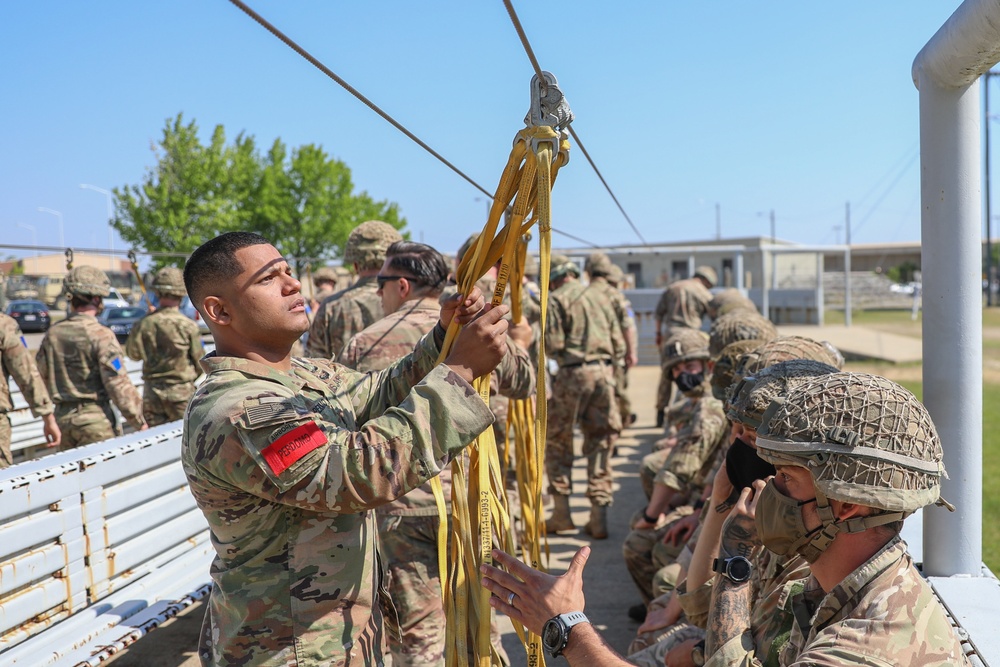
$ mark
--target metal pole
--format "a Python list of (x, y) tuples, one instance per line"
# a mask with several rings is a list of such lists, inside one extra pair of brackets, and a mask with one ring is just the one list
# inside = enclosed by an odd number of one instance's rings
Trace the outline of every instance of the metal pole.
[(762, 247), (761, 252), (761, 258), (762, 278), (761, 282), (762, 296), (762, 315), (770, 320), (769, 295), (768, 281), (764, 275), (768, 258), (765, 254), (766, 252)]
[(850, 203), (846, 202), (846, 212), (845, 227), (846, 231), (845, 268), (845, 326), (848, 327), (852, 326), (851, 262)]
[(744, 287), (744, 278), (743, 253), (738, 251), (735, 256), (735, 267), (736, 277), (735, 286), (742, 291)]
[[(954, 514), (933, 506), (924, 509), (924, 571), (928, 576), (981, 575), (982, 557), (982, 304), (981, 291), (982, 231), (982, 158), (980, 88), (974, 81), (961, 85), (938, 84), (930, 69), (928, 50), (944, 55), (954, 51), (931, 39), (914, 64), (914, 74), (919, 90), (922, 223), (923, 347), (923, 400), (932, 416), (942, 442), (948, 478), (941, 481), (942, 495), (960, 509)], [(950, 35), (943, 29), (934, 37)]]
[(822, 253), (817, 253), (817, 286), (816, 290), (817, 326), (823, 326), (825, 317), (824, 284), (823, 276), (824, 264), (824, 257)]
[(48, 213), (57, 216), (58, 220), (59, 232), (60, 246), (65, 247), (63, 223), (63, 216), (61, 212), (45, 207), (38, 207), (38, 211)]
[(991, 158), (990, 141), (989, 83), (994, 73), (990, 71), (983, 76), (984, 117), (985, 157), (985, 180), (984, 185), (985, 213), (986, 251), (985, 263), (986, 267), (986, 292), (987, 306), (993, 306), (992, 287), (992, 261), (991, 238), (991, 190), (990, 167)]

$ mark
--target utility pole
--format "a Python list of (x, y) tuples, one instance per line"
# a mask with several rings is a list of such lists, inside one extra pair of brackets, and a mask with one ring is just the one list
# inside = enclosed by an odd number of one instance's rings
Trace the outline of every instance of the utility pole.
[(716, 213), (716, 239), (719, 240), (721, 239), (721, 207), (719, 203), (716, 203), (715, 207)]
[(850, 203), (846, 201), (845, 208), (845, 228), (846, 248), (844, 257), (845, 269), (845, 326), (850, 327), (852, 323), (851, 275), (851, 232), (850, 209)]
[(991, 233), (991, 191), (990, 168), (990, 130), (989, 83), (991, 78), (1000, 73), (990, 70), (984, 76), (983, 94), (984, 98), (985, 158), (985, 222), (986, 244), (986, 281), (987, 307), (993, 306), (993, 265)]

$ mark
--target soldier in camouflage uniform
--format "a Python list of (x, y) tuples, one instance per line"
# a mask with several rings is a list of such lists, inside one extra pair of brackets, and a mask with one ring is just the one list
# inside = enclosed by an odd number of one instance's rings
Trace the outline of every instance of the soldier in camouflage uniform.
[(123, 352), (112, 331), (99, 323), (96, 318), (103, 308), (102, 298), (110, 294), (110, 281), (102, 270), (89, 266), (79, 266), (69, 271), (63, 286), (69, 295), (71, 314), (64, 320), (53, 325), (43, 339), (36, 356), (38, 369), (55, 404), (56, 419), (62, 434), (61, 449), (68, 449), (118, 436), (111, 402), (116, 405), (128, 423), (141, 431), (148, 428), (142, 414), (142, 398), (128, 376), (123, 360)]
[[(656, 326), (656, 343), (661, 352), (661, 365), (666, 362), (666, 356), (663, 351), (663, 343), (676, 329), (685, 328), (699, 330), (702, 325), (702, 320), (708, 311), (708, 305), (712, 297), (709, 289), (717, 283), (717, 275), (715, 270), (707, 266), (701, 266), (696, 269), (694, 277), (674, 282), (663, 292), (655, 310)], [(664, 422), (664, 410), (671, 404), (672, 382), (669, 371), (662, 370), (657, 391), (656, 415), (656, 427), (662, 426)]]
[(8, 414), (14, 408), (9, 387), (9, 379), (13, 377), (34, 417), (42, 417), (44, 434), (49, 447), (59, 446), (61, 434), (54, 415), (54, 405), (38, 371), (34, 360), (27, 347), (16, 320), (4, 314), (0, 314), (0, 368), (2, 368), (2, 385), (0, 385), (0, 468), (5, 468), (13, 464), (11, 445), (12, 432)]
[(737, 310), (721, 316), (713, 322), (709, 332), (709, 351), (713, 358), (717, 358), (725, 347), (734, 342), (741, 340), (759, 339), (763, 343), (778, 338), (777, 328), (769, 320), (754, 312), (743, 310)]
[(166, 267), (158, 271), (154, 279), (153, 288), (159, 299), (158, 309), (147, 315), (134, 326), (127, 341), (125, 351), (130, 358), (143, 362), (143, 412), (146, 422), (151, 426), (182, 419), (189, 400), (195, 391), (194, 381), (201, 373), (199, 362), (205, 353), (197, 324), (177, 309), (186, 292), (181, 269), (174, 267)]
[(551, 257), (550, 279), (553, 289), (550, 293), (545, 343), (547, 352), (558, 362), (559, 369), (554, 381), (549, 408), (545, 461), (550, 493), (553, 497), (554, 513), (545, 523), (545, 531), (558, 534), (575, 531), (569, 509), (569, 498), (572, 491), (571, 474), (574, 456), (573, 445), (573, 426), (578, 422), (583, 434), (583, 454), (588, 458), (588, 476), (587, 495), (591, 503), (591, 516), (584, 530), (595, 539), (607, 539), (607, 507), (612, 503), (611, 436), (618, 436), (622, 427), (614, 393), (614, 360), (624, 356), (626, 343), (612, 301), (602, 290), (579, 283), (577, 266), (564, 256)]
[(763, 345), (765, 341), (754, 339), (736, 341), (724, 347), (718, 356), (714, 368), (711, 382), (713, 396), (720, 401), (727, 400), (730, 388), (737, 383), (734, 377), (736, 367), (744, 355)]
[(674, 522), (691, 514), (726, 441), (727, 425), (722, 404), (710, 394), (710, 379), (712, 364), (708, 352), (708, 339), (702, 331), (681, 328), (675, 331), (663, 346), (667, 356), (666, 368), (685, 397), (684, 414), (688, 421), (678, 430), (675, 443), (645, 458), (642, 464), (644, 470), (657, 470), (648, 504), (633, 522), (632, 528), (623, 545), (623, 554), (629, 571), (647, 605), (653, 598), (653, 575), (679, 553), (683, 543), (654, 557), (654, 552)]
[[(478, 290), (443, 307), (439, 322), (411, 353), (382, 372), (362, 374), (325, 360), (290, 357), (291, 344), (309, 327), (300, 285), (277, 250), (256, 233), (234, 232), (217, 237), (194, 251), (185, 268), (185, 286), (213, 333), (217, 350), (201, 361), (208, 376), (191, 401), (184, 423), (182, 462), (193, 495), (206, 516), (217, 555), (212, 567), (213, 582), (199, 652), (203, 663), (247, 666), (382, 665), (385, 648), (381, 604), (385, 593), (378, 553), (374, 508), (403, 495), (436, 474), (494, 419), (468, 382), (494, 368), (506, 351), (504, 306), (473, 317), (483, 306)], [(466, 323), (444, 365), (435, 364), (452, 316)]]
[(337, 282), (337, 273), (333, 268), (327, 267), (321, 267), (312, 273), (312, 281), (314, 289), (311, 299), (313, 312), (315, 312), (319, 305), (336, 292)]
[(713, 321), (721, 316), (738, 310), (748, 312), (759, 313), (754, 303), (748, 298), (737, 288), (729, 288), (720, 291), (714, 294), (708, 305), (708, 315)]
[(392, 243), (403, 239), (398, 231), (387, 223), (379, 221), (367, 221), (355, 228), (348, 237), (345, 249), (344, 262), (352, 265), (359, 278), (353, 285), (330, 296), (320, 304), (311, 324), (305, 352), (306, 356), (331, 360), (337, 358), (350, 338), (383, 316), (381, 301), (376, 292), (378, 288), (375, 279), (384, 261), (386, 250)]
[(634, 421), (627, 393), (627, 371), (638, 362), (638, 335), (631, 304), (621, 291), (611, 281), (611, 277), (616, 271), (620, 274), (620, 269), (612, 263), (604, 252), (593, 252), (586, 260), (584, 270), (589, 275), (592, 288), (602, 290), (612, 304), (625, 341), (624, 355), (616, 359), (614, 366), (616, 403), (619, 409), (623, 427), (629, 426)]
[[(919, 508), (940, 502), (940, 479), (944, 472), (941, 444), (928, 412), (907, 390), (884, 378), (868, 374), (840, 372), (809, 378), (789, 388), (780, 401), (772, 401), (756, 434), (757, 455), (775, 466), (778, 473), (767, 482), (757, 481), (743, 493), (723, 527), (718, 563), (764, 548), (779, 556), (801, 556), (809, 565), (809, 577), (787, 602), (793, 618), (789, 639), (776, 659), (777, 665), (873, 665), (970, 665), (944, 609), (913, 564), (899, 535), (903, 520)], [(747, 632), (751, 625), (752, 584), (724, 574), (716, 579), (708, 622), (707, 665), (761, 665), (765, 657)]]
[[(429, 483), (378, 509), (379, 529), (385, 563), (389, 572), (389, 594), (399, 619), (386, 618), (393, 667), (438, 666), (444, 663), (446, 618), (441, 596), (437, 535), (439, 520), (437, 506)], [(438, 299), (446, 282), (448, 270), (444, 258), (434, 249), (423, 244), (401, 241), (390, 246), (378, 279), (385, 316), (352, 338), (338, 361), (357, 371), (366, 372), (383, 370), (410, 352), (423, 336), (433, 329), (439, 317)], [(513, 342), (516, 327), (510, 327), (507, 353), (493, 374), (491, 385), (504, 395), (514, 398), (528, 398), (534, 387), (534, 372), (526, 350)], [(450, 512), (450, 469), (441, 473), (444, 496)], [(497, 631), (493, 646), (509, 665)]]

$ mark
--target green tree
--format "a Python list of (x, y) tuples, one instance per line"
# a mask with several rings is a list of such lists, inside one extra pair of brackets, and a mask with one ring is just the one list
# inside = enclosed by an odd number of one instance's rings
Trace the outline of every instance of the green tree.
[[(309, 260), (329, 260), (341, 255), (348, 234), (358, 224), (369, 219), (380, 219), (400, 229), (405, 223), (396, 204), (374, 200), (364, 192), (355, 194), (349, 168), (343, 162), (329, 157), (321, 147), (309, 143), (290, 152), (278, 138), (266, 155), (260, 155), (253, 137), (240, 133), (228, 146), (223, 126), (217, 125), (207, 146), (200, 143), (196, 122), (184, 123), (182, 113), (166, 122), (161, 140), (154, 150), (157, 160), (138, 184), (114, 189), (116, 212), (113, 226), (131, 246), (149, 252), (190, 253), (204, 241), (226, 231), (241, 230), (256, 231), (269, 238), (282, 253), (294, 260), (300, 275)], [(154, 269), (167, 264), (179, 264), (175, 259), (159, 258), (153, 260)]]

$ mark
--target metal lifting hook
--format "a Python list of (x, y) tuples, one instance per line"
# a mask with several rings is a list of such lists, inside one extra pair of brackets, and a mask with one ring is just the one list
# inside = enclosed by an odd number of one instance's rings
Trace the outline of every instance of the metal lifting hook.
[(67, 248), (64, 253), (66, 258), (66, 266), (67, 272), (73, 268), (74, 252), (71, 248)]
[(543, 80), (540, 80), (537, 74), (532, 77), (530, 84), (530, 108), (523, 122), (530, 127), (551, 127), (555, 136), (547, 137), (532, 136), (530, 140), (532, 151), (537, 154), (538, 143), (545, 142), (552, 144), (552, 158), (554, 162), (559, 152), (560, 141), (568, 136), (565, 128), (574, 120), (574, 116), (565, 97), (559, 88), (557, 78), (550, 72), (542, 71)]

